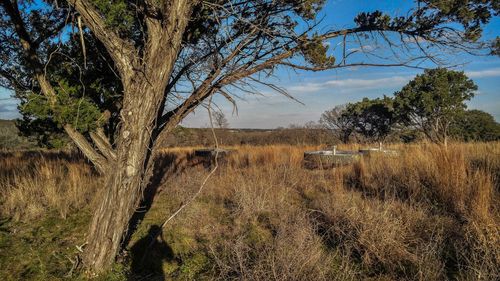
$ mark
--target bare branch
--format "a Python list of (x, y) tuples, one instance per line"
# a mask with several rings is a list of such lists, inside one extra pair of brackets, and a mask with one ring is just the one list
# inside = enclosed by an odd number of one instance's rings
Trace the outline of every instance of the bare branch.
[(90, 136), (94, 143), (102, 154), (109, 160), (116, 160), (116, 154), (114, 150), (109, 142), (102, 129), (103, 128), (99, 128), (94, 132), (90, 132)]
[(74, 129), (71, 125), (68, 124), (64, 126), (64, 129), (68, 135), (78, 147), (84, 154), (95, 166), (100, 173), (105, 174), (108, 170), (108, 164), (106, 158), (105, 158), (95, 150), (92, 146), (83, 135)]
[(219, 89), (219, 93), (227, 99), (233, 106), (233, 115), (236, 111), (236, 114), (238, 114), (238, 109), (236, 101), (232, 98), (230, 94), (225, 91), (221, 89)]

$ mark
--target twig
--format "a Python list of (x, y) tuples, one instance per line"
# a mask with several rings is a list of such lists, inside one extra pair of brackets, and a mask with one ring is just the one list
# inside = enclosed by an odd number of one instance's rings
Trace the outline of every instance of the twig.
[(84, 34), (83, 32), (81, 16), (78, 16), (77, 18), (77, 22), (80, 35), (80, 38), (82, 49), (84, 60), (84, 67), (86, 70), (87, 66), (86, 60), (87, 62), (86, 54), (86, 50), (84, 38)]
[(74, 271), (78, 268), (81, 263), (81, 259), (79, 255), (77, 255), (76, 254), (74, 262), (71, 258), (67, 257), (67, 258), (72, 264), (72, 266), (70, 270), (66, 275), (65, 277), (72, 277)]

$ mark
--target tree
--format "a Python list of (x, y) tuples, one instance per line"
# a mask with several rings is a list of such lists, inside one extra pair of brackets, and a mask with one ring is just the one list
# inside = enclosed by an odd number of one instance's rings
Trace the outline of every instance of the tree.
[(229, 124), (223, 112), (221, 111), (215, 111), (211, 113), (214, 120), (215, 125), (219, 128), (228, 128), (229, 126)]
[(395, 93), (395, 106), (398, 110), (398, 114), (406, 125), (414, 127), (418, 129), (425, 134), (427, 138), (433, 142), (447, 144), (450, 126), (456, 119), (466, 108), (465, 101), (470, 100), (473, 96), (478, 87), (464, 73), (440, 68), (427, 70), (423, 74), (418, 75), (399, 91)]
[(373, 100), (366, 98), (359, 102), (348, 104), (342, 115), (342, 119), (349, 120), (349, 124), (352, 124), (352, 129), (357, 133), (361, 135), (366, 139), (379, 142), (384, 140), (391, 131), (396, 120), (393, 107), (393, 102), (391, 98), (385, 97), (382, 99), (378, 98)]
[(354, 131), (353, 119), (348, 116), (343, 114), (345, 112), (347, 105), (340, 105), (326, 111), (321, 115), (320, 122), (326, 129), (330, 130), (345, 144), (349, 142), (350, 137)]
[[(121, 96), (115, 93), (123, 90), (120, 80), (111, 64), (107, 63), (110, 58), (103, 46), (88, 34), (84, 34), (86, 55), (84, 57), (80, 37), (76, 34), (72, 34), (71, 39), (65, 44), (48, 43), (47, 47), (49, 54), (53, 54), (52, 63), (47, 65), (47, 73), (51, 74), (48, 78), (51, 84), (57, 85), (56, 89), (62, 93), (57, 96), (57, 107), (53, 107), (39, 90), (35, 90), (24, 87), (15, 88), (15, 95), (20, 101), (19, 110), (23, 117), (16, 122), (21, 134), (36, 140), (40, 146), (55, 148), (65, 145), (69, 140), (62, 127), (68, 123), (81, 132), (86, 133), (96, 128), (96, 124), (102, 124), (102, 133), (109, 137), (111, 143), (114, 143), (114, 135), (119, 118), (118, 113), (121, 106)], [(76, 61), (84, 61), (84, 66), (76, 65)], [(106, 111), (106, 116), (100, 113)]]
[[(101, 201), (92, 218), (83, 255), (83, 263), (90, 271), (98, 273), (109, 268), (121, 247), (131, 219), (153, 172), (153, 164), (161, 143), (185, 116), (213, 95), (220, 94), (232, 102), (231, 91), (237, 89), (241, 92), (255, 93), (255, 84), (264, 85), (288, 96), (285, 90), (261, 80), (281, 66), (314, 71), (353, 66), (379, 65), (390, 66), (417, 66), (426, 61), (438, 59), (431, 51), (446, 48), (480, 53), (493, 44), (480, 42), (481, 28), (500, 9), (495, 1), (471, 0), (465, 5), (459, 0), (442, 2), (433, 0), (420, 1), (404, 16), (392, 18), (378, 11), (360, 14), (355, 18), (353, 27), (320, 33), (314, 17), (324, 4), (324, 0), (304, 0), (272, 1), (260, 0), (196, 1), (176, 0), (154, 1), (149, 0), (129, 1), (122, 0), (108, 1), (103, 0), (31, 1), (1, 0), (0, 33), (1, 85), (11, 89), (36, 92), (47, 106), (46, 114), (62, 128), (68, 136), (104, 177), (105, 185)], [(119, 78), (121, 87), (112, 92), (119, 96), (120, 106), (101, 111), (94, 101), (83, 95), (83, 84), (77, 87), (64, 80), (60, 83), (52, 77), (56, 72), (53, 57), (66, 55), (52, 52), (50, 46), (68, 44), (68, 34), (73, 32), (69, 26), (77, 26), (76, 34), (88, 34), (103, 46), (109, 56), (105, 61)], [(381, 40), (389, 48), (398, 49), (400, 57), (365, 62), (365, 56), (354, 56), (351, 47)], [(333, 55), (323, 43), (327, 40), (339, 41), (342, 50)], [(105, 133), (105, 127), (112, 116), (117, 116), (119, 121), (113, 134)], [(85, 58), (77, 63), (79, 69), (85, 69)], [(82, 107), (86, 110), (84, 116), (80, 115)], [(78, 122), (81, 118), (86, 118), (84, 123)]]
[(492, 115), (486, 112), (479, 110), (467, 110), (460, 115), (452, 125), (450, 129), (450, 134), (459, 139), (465, 141), (495, 141), (500, 140), (500, 124), (496, 122)]

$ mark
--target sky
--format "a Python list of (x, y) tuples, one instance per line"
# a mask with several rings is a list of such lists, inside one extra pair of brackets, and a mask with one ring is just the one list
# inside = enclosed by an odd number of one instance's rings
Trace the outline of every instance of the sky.
[[(226, 116), (231, 128), (268, 128), (285, 127), (291, 124), (304, 124), (309, 121), (318, 121), (323, 112), (337, 105), (358, 101), (365, 97), (372, 98), (381, 97), (385, 95), (390, 96), (411, 80), (414, 76), (423, 72), (423, 70), (397, 67), (359, 67), (336, 69), (319, 72), (294, 71), (282, 69), (278, 70), (275, 77), (270, 80), (277, 85), (284, 88), (297, 99), (300, 103), (267, 89), (262, 89), (261, 95), (238, 95), (237, 102), (237, 113), (232, 104), (219, 97), (215, 97), (214, 101)], [(473, 57), (465, 54), (448, 56), (450, 61), (458, 65), (455, 70), (464, 71), (478, 85), (479, 89), (475, 96), (468, 104), (468, 108), (483, 110), (493, 115), (500, 122), (500, 57)], [(396, 1), (348, 0), (330, 0), (318, 18), (322, 20), (320, 30), (343, 28), (353, 26), (353, 18), (362, 11), (372, 11), (377, 9), (393, 15), (406, 11), (412, 2), (408, 0)], [(11, 119), (19, 117), (16, 100), (9, 98), (11, 94), (8, 90), (0, 88), (0, 119)], [(181, 124), (188, 127), (209, 127), (209, 120), (206, 109), (200, 108), (185, 119)], [(497, 16), (485, 29), (484, 34), (485, 38), (493, 38), (500, 35), (500, 20)]]

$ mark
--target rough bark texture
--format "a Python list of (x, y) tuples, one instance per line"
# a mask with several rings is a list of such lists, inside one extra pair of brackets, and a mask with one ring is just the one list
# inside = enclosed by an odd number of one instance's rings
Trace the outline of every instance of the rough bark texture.
[[(107, 169), (104, 173), (106, 177), (106, 188), (98, 208), (95, 212), (88, 233), (87, 245), (84, 252), (83, 261), (85, 266), (95, 273), (108, 269), (113, 262), (120, 249), (121, 242), (125, 235), (130, 221), (142, 197), (144, 188), (149, 182), (151, 175), (151, 160), (155, 150), (154, 142), (158, 112), (163, 109), (164, 92), (170, 77), (180, 46), (183, 32), (189, 18), (190, 5), (184, 1), (172, 1), (169, 19), (165, 22), (154, 20), (147, 21), (149, 38), (145, 49), (144, 60), (134, 58), (130, 63), (136, 67), (125, 66), (121, 70), (122, 81), (125, 89), (123, 108), (121, 112), (121, 124), (117, 140), (115, 156), (108, 152), (105, 143), (100, 143), (98, 134), (91, 134), (92, 138), (104, 155), (108, 154), (108, 164)], [(111, 48), (115, 48), (116, 43), (110, 43)]]
[(85, 249), (84, 262), (85, 266), (95, 272), (107, 269), (112, 263), (120, 248), (120, 244), (124, 234), (128, 226), (129, 221), (135, 211), (136, 206), (141, 196), (144, 184), (149, 179), (142, 174), (142, 166), (147, 155), (148, 141), (143, 138), (144, 134), (136, 130), (130, 133), (129, 140), (126, 144), (122, 145), (118, 153), (118, 159), (114, 164), (110, 165), (106, 178), (106, 189), (103, 194), (99, 207), (95, 212), (89, 230), (87, 240), (88, 244)]

